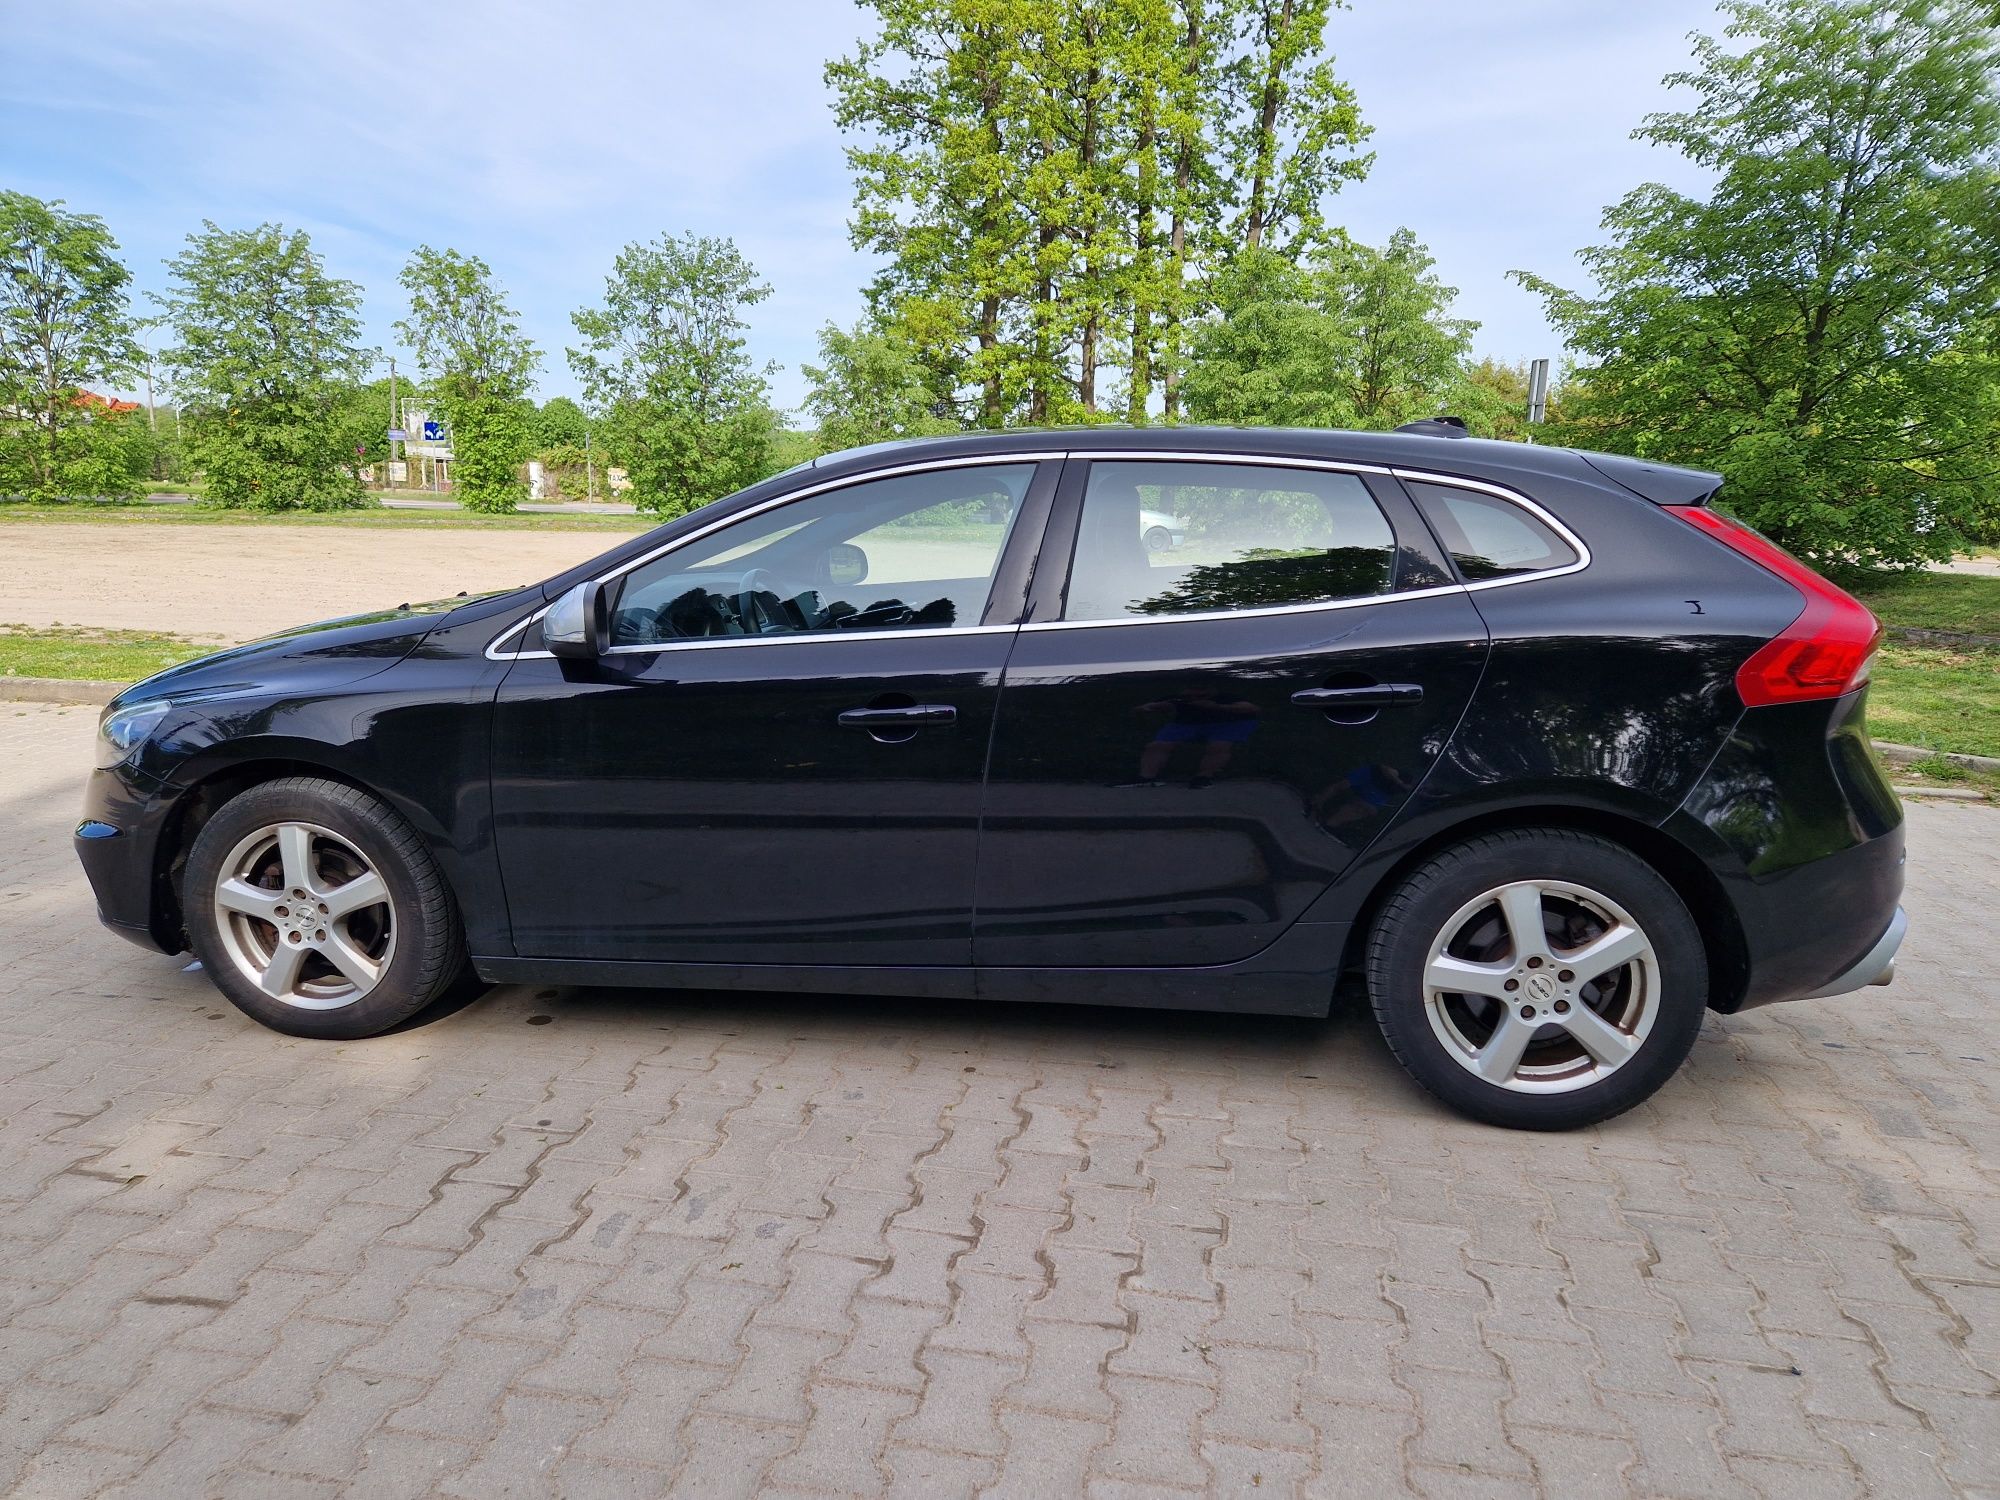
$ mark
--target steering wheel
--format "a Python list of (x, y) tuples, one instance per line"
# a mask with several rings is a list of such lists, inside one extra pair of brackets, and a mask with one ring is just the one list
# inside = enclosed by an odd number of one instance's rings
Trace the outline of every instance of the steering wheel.
[(739, 587), (734, 602), (739, 621), (748, 634), (765, 634), (780, 623), (772, 619), (757, 597), (760, 593), (778, 594), (778, 581), (767, 569), (755, 567), (746, 571), (739, 580)]

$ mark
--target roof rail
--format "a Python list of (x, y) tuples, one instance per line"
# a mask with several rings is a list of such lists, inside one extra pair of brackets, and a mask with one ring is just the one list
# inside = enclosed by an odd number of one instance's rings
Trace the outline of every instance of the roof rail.
[(1450, 438), (1463, 438), (1469, 436), (1464, 418), (1454, 415), (1442, 415), (1410, 422), (1397, 427), (1396, 432)]

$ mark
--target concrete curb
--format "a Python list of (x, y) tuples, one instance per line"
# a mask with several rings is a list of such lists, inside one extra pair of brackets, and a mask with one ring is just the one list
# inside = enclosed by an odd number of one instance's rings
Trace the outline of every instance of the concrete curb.
[(2000, 649), (2000, 636), (1913, 627), (1888, 627), (1887, 633), (1890, 638), (1903, 643), (1966, 650), (1989, 650)]
[(29, 702), (102, 706), (129, 684), (110, 681), (13, 677), (0, 677), (0, 699)]
[(2000, 758), (1955, 752), (1947, 752), (1876, 740), (1872, 743), (1884, 760), (1893, 765), (1906, 765), (1936, 757), (1963, 768), (2000, 773)]
[(1970, 802), (1983, 802), (1989, 799), (1987, 793), (1978, 789), (1933, 785), (1896, 784), (1893, 789), (1903, 798), (1922, 798)]

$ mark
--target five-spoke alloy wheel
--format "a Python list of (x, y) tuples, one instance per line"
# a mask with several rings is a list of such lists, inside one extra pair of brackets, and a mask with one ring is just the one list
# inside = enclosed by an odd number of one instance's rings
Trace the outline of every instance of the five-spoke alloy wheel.
[(223, 804), (197, 835), (182, 880), (183, 909), (191, 945), (229, 1000), (266, 1025), (301, 1035), (342, 1039), (370, 1035), (396, 1025), (439, 996), (466, 967), (459, 920), (436, 861), (406, 820), (382, 802), (345, 784), (314, 778), (286, 778), (256, 786)]
[(238, 969), (272, 999), (308, 1010), (330, 1010), (354, 1003), (375, 988), (394, 955), (395, 921), (387, 883), (354, 845), (323, 825), (287, 821), (258, 829), (241, 840), (225, 859), (213, 893), (223, 944)]
[(1368, 952), (1371, 999), (1390, 1046), (1420, 1083), (1465, 1113), (1494, 1123), (1535, 1128), (1566, 1128), (1607, 1118), (1647, 1098), (1676, 1069), (1693, 1043), (1706, 1002), (1707, 962), (1694, 922), (1668, 881), (1627, 849), (1591, 835), (1559, 828), (1493, 833), (1443, 851), (1413, 872), (1379, 917)]

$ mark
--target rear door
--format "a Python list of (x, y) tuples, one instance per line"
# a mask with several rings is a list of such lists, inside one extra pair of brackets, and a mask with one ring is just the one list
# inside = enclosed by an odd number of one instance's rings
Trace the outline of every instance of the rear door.
[(1253, 956), (1292, 924), (1403, 806), (1444, 748), (1476, 685), (1488, 648), (1484, 625), (1395, 481), (1325, 463), (1161, 455), (1072, 461), (1057, 499), (1028, 616), (1008, 661), (990, 760), (978, 879), (975, 962), (996, 967), (1182, 966), (1223, 964)]

